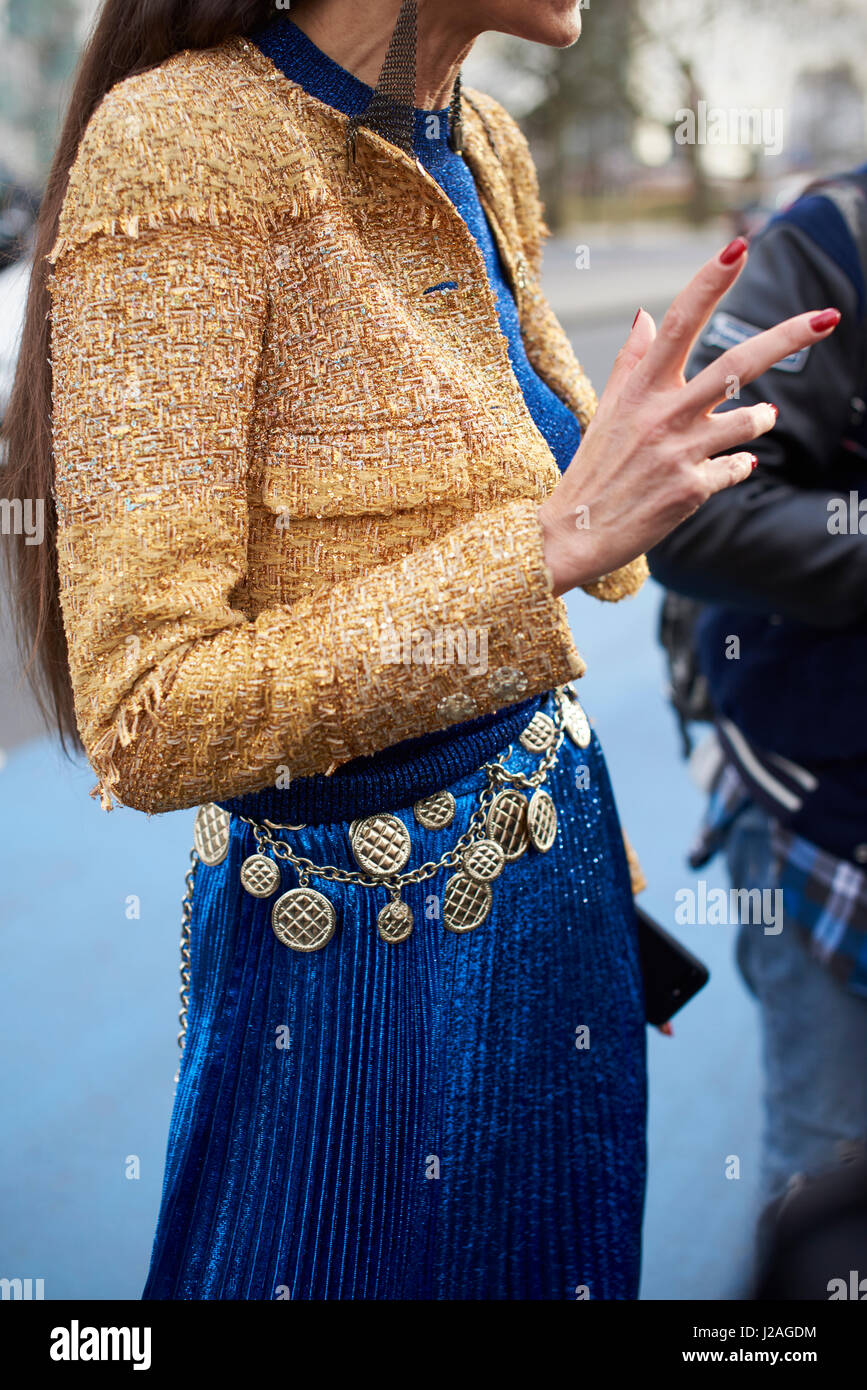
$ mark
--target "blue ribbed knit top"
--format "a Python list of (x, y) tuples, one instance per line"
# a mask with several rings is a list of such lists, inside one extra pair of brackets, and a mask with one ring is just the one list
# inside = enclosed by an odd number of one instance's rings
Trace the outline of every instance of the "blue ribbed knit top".
[[(374, 756), (357, 759), (340, 767), (331, 777), (319, 776), (300, 779), (284, 790), (271, 789), (219, 803), (248, 815), (316, 824), (368, 814), (375, 810), (407, 805), (467, 774), (516, 738), (543, 700), (542, 694), (504, 710), (416, 739), (404, 741)], [(437, 111), (415, 109), (414, 149), (419, 161), (451, 200), (481, 250), (513, 370), (532, 418), (548, 444), (562, 472), (567, 467), (580, 443), (580, 426), (576, 417), (535, 371), (528, 358), (521, 333), (517, 307), (469, 166), (449, 145), (448, 108)], [(254, 31), (249, 36), (274, 65), (316, 99), (348, 116), (366, 110), (374, 90), (329, 58), (294, 24), (283, 15)], [(447, 292), (449, 286), (430, 286), (432, 292)]]

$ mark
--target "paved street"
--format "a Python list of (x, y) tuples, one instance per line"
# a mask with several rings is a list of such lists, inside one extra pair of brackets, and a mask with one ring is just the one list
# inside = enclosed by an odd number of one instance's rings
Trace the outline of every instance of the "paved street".
[[(7, 1117), (0, 1146), (0, 1275), (45, 1278), (46, 1297), (138, 1298), (144, 1280), (158, 1202), (176, 1059), (177, 953), (181, 900), (192, 830), (192, 811), (150, 818), (120, 807), (107, 816), (87, 794), (95, 779), (87, 766), (67, 763), (38, 729), (32, 708), (15, 688), (5, 637), (0, 695), (3, 927), (0, 937), (0, 1033), (6, 1065), (0, 1074), (0, 1102)], [(749, 1254), (759, 1129), (757, 1044), (754, 1011), (731, 966), (731, 927), (698, 926), (677, 931), (711, 967), (711, 984), (676, 1020), (674, 1040), (649, 1033), (651, 1098), (650, 1163), (643, 1297), (668, 1299), (736, 1297)], [(663, 666), (654, 636), (660, 593), (652, 583), (635, 599), (613, 606), (572, 594), (568, 606), (575, 639), (588, 664), (583, 700), (603, 739), (624, 821), (651, 882), (643, 902), (655, 916), (671, 925), (675, 892), (696, 882), (683, 860), (702, 801), (687, 776), (663, 690)], [(640, 302), (658, 315), (691, 272), (725, 240), (725, 232), (697, 237), (654, 233), (590, 243), (590, 269), (576, 270), (573, 240), (549, 246), (545, 284), (599, 390)], [(740, 1179), (724, 1176), (731, 1155), (740, 1159)], [(716, 864), (703, 874), (713, 886), (724, 881)], [(140, 1161), (140, 1178), (125, 1177), (132, 1156)], [(129, 916), (130, 894), (140, 901), (140, 916)]]
[[(633, 227), (595, 228), (584, 234), (552, 239), (546, 246), (543, 279), (543, 288), (567, 330), (582, 329), (617, 332), (617, 324), (624, 321), (623, 337), (628, 331), (637, 309), (642, 305), (651, 313), (659, 317), (688, 278), (730, 238), (723, 227), (698, 232), (675, 225), (639, 224)], [(581, 348), (591, 367), (597, 364), (589, 362), (588, 347)], [(605, 358), (600, 358), (599, 367), (605, 366)]]

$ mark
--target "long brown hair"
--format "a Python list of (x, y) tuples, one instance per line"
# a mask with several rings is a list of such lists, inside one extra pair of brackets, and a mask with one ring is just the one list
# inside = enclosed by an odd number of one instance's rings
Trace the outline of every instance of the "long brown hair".
[(179, 51), (212, 47), (234, 35), (247, 33), (274, 11), (272, 0), (105, 0), (79, 63), (70, 100), (37, 220), (33, 265), (16, 376), (0, 434), (5, 454), (0, 495), (19, 502), (43, 500), (45, 533), (41, 544), (27, 544), (22, 527), (5, 537), (5, 566), (18, 650), (27, 679), (46, 724), (57, 731), (63, 750), (82, 748), (76, 724), (60, 602), (56, 555), (57, 517), (53, 499), (54, 471), (51, 424), (52, 384), (47, 255), (53, 244), (71, 167), (88, 120), (108, 90), (122, 79), (153, 67)]

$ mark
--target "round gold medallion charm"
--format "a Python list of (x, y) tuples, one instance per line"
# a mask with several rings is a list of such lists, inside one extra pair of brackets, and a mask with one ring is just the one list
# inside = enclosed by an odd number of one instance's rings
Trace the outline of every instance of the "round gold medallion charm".
[(497, 841), (490, 839), (481, 839), (469, 847), (463, 854), (461, 860), (463, 872), (475, 882), (488, 882), (498, 877), (503, 870), (506, 861), (502, 845)]
[(540, 787), (534, 793), (530, 801), (527, 814), (527, 828), (530, 839), (536, 849), (544, 853), (552, 847), (556, 839), (557, 827), (557, 814), (555, 805), (550, 795)]
[(547, 750), (554, 740), (556, 732), (554, 721), (541, 710), (535, 714), (526, 728), (519, 737), (519, 741), (526, 750), (532, 753), (541, 753)]
[(489, 884), (475, 881), (462, 872), (458, 872), (449, 879), (445, 887), (443, 902), (443, 926), (456, 933), (468, 932), (482, 923), (491, 911), (492, 893)]
[(412, 911), (408, 904), (399, 899), (388, 902), (380, 910), (377, 917), (377, 926), (380, 937), (392, 944), (404, 941), (411, 934), (413, 927), (413, 916)]
[(486, 825), (488, 837), (501, 845), (507, 862), (515, 862), (527, 849), (527, 834), (526, 821), (528, 804), (526, 799), (518, 790), (508, 789), (499, 792), (494, 798), (488, 811)]
[(563, 701), (563, 720), (566, 731), (573, 743), (580, 748), (585, 748), (590, 744), (592, 736), (591, 726), (579, 702), (574, 697)]
[(431, 830), (438, 830), (446, 827), (451, 824), (456, 812), (456, 802), (454, 797), (449, 791), (443, 791), (424, 798), (416, 802), (413, 808), (416, 820), (424, 827)]
[(228, 852), (231, 820), (229, 813), (214, 803), (206, 803), (199, 807), (196, 815), (194, 827), (194, 844), (199, 857), (206, 865), (214, 866), (222, 862)]
[(273, 905), (271, 917), (273, 931), (281, 943), (293, 950), (304, 952), (314, 952), (325, 946), (332, 936), (336, 927), (336, 912), (330, 901), (321, 893), (306, 886), (299, 886), (281, 895)]
[(255, 897), (264, 898), (271, 896), (280, 884), (281, 878), (279, 867), (272, 859), (257, 853), (246, 858), (241, 867), (240, 880), (246, 891)]
[(408, 861), (411, 850), (411, 841), (409, 833), (402, 821), (394, 815), (386, 813), (373, 815), (353, 822), (350, 832), (351, 843), (355, 859), (365, 872), (378, 877), (386, 877), (399, 872)]

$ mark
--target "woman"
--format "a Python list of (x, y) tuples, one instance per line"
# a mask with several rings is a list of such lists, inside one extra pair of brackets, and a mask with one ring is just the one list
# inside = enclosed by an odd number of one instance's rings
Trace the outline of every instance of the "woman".
[(85, 59), (46, 200), (30, 316), (9, 435), (15, 487), (56, 496), (56, 564), (20, 551), (22, 601), (65, 733), (79, 732), (107, 809), (114, 798), (149, 813), (200, 805), (188, 917), (189, 1015), (146, 1299), (619, 1299), (636, 1297), (644, 1178), (645, 1083), (642, 1004), (628, 863), (601, 751), (567, 683), (583, 672), (559, 596), (575, 586), (602, 600), (634, 593), (646, 572), (642, 553), (714, 491), (748, 476), (751, 455), (709, 458), (772, 427), (770, 406), (712, 416), (732, 373), (745, 380), (831, 328), (802, 315), (735, 349), (686, 387), (680, 370), (693, 337), (745, 258), (740, 240), (705, 266), (656, 330), (640, 311), (592, 422), (595, 398), (537, 285), (543, 227), (532, 165), (520, 132), (497, 103), (460, 87), (459, 66), (479, 31), (493, 28), (561, 47), (579, 37), (578, 0), (419, 0), (383, 0), (306, 0), (274, 18), (265, 4), (108, 1)]

